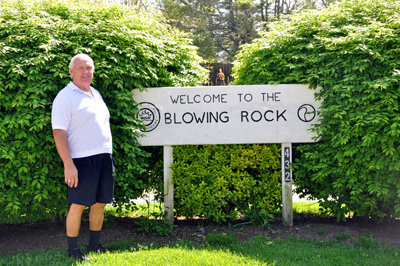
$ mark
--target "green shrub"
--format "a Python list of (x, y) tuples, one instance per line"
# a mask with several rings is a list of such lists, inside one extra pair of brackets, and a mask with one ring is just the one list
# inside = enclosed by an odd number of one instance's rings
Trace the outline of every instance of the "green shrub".
[(199, 66), (199, 59), (194, 49), (181, 33), (159, 22), (150, 15), (140, 15), (116, 5), (98, 4), (94, 5), (87, 1), (70, 1), (52, 0), (34, 1), (0, 0), (0, 223), (24, 222), (56, 217), (57, 212), (63, 214), (67, 209), (67, 188), (63, 181), (63, 165), (57, 153), (53, 139), (50, 119), (52, 102), (58, 92), (70, 81), (68, 66), (70, 59), (77, 53), (87, 53), (94, 59), (95, 71), (93, 86), (100, 91), (111, 113), (111, 123), (116, 161), (115, 203), (122, 204), (141, 195), (142, 191), (148, 186), (146, 171), (148, 154), (138, 148), (137, 135), (133, 129), (140, 128), (140, 123), (135, 117), (137, 111), (130, 91), (135, 88), (170, 86), (191, 86), (202, 83), (207, 71)]
[(174, 161), (171, 167), (173, 171), (174, 197), (174, 207), (178, 216), (191, 217), (195, 215), (206, 217), (216, 222), (229, 221), (237, 218), (238, 211), (249, 208), (249, 204), (255, 202), (254, 209), (259, 210), (264, 209), (268, 212), (276, 211), (281, 206), (281, 187), (280, 156), (275, 155), (280, 152), (280, 145), (206, 145), (202, 146), (175, 146), (173, 151)]
[(236, 60), (234, 67), (236, 84), (281, 84), (285, 83), (310, 84), (310, 88), (323, 87), (316, 99), (323, 99), (320, 116), (323, 118), (321, 123), (313, 126), (313, 131), (319, 134), (318, 143), (296, 145), (299, 154), (294, 166), (294, 174), (298, 193), (320, 200), (320, 206), (328, 212), (335, 214), (338, 219), (345, 220), (345, 214), (353, 211), (355, 215), (382, 221), (383, 217), (389, 219), (400, 216), (400, 146), (400, 119), (399, 110), (400, 80), (400, 2), (395, 0), (342, 0), (326, 9), (295, 14), (288, 20), (269, 25), (269, 31), (262, 33), (263, 37), (243, 47)]
[(250, 224), (251, 225), (263, 225), (261, 226), (265, 228), (263, 229), (270, 229), (270, 224), (274, 219), (274, 215), (270, 213), (266, 213), (268, 212), (264, 209), (262, 209), (259, 211), (251, 206), (248, 208), (243, 210), (243, 214), (245, 218), (245, 221), (234, 225), (233, 227), (246, 225)]

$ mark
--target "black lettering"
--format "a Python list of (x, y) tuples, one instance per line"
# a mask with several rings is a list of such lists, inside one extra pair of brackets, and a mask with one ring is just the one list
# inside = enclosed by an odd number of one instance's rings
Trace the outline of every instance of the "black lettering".
[(176, 113), (174, 113), (174, 124), (180, 124), (183, 122), (177, 122), (176, 117)]
[[(221, 103), (227, 103), (227, 101), (223, 98), (228, 94), (221, 94)], [(229, 119), (228, 118), (228, 120), (229, 120)]]
[(272, 110), (268, 110), (264, 113), (264, 117), (266, 121), (271, 122), (274, 120), (272, 119), (268, 119), (267, 117), (267, 113), (270, 113), (268, 112), (273, 113), (273, 111)]
[(200, 101), (196, 101), (196, 97), (200, 97), (200, 95), (195, 95), (193, 99), (195, 101), (193, 102), (200, 103)]
[(203, 123), (205, 114), (205, 112), (203, 112), (203, 116), (201, 118), (196, 116), (195, 112), (194, 114), (194, 118), (197, 124), (198, 122)]
[(171, 118), (171, 114), (169, 113), (165, 113), (164, 116), (165, 120), (165, 124), (171, 124), (172, 122)]
[(212, 112), (209, 112), (210, 116), (210, 124), (211, 122), (211, 116), (213, 118), (216, 123), (218, 123), (218, 112), (217, 112), (215, 117)]
[(241, 99), (242, 93), (238, 93), (239, 97), (239, 102), (241, 102)]
[(173, 99), (171, 95), (170, 94), (170, 98), (173, 104), (179, 103), (178, 102), (179, 97), (178, 95), (176, 99)]
[(214, 103), (217, 98), (218, 102), (220, 102), (220, 95), (218, 94), (219, 95), (214, 95), (213, 93), (213, 101)]
[(280, 117), (281, 117), (286, 121), (287, 121), (285, 117), (282, 115), (287, 111), (285, 110), (280, 114), (279, 115), (279, 110), (277, 110), (277, 120), (278, 122)]
[[(253, 113), (252, 111), (251, 118), (253, 122), (258, 122), (262, 119), (262, 115), (261, 112), (257, 111), (254, 111)], [(259, 118), (257, 119), (254, 118), (254, 114), (256, 114), (256, 112), (259, 116)]]
[(273, 95), (269, 95), (269, 93), (267, 93), (267, 101), (269, 101), (269, 99), (272, 99), (273, 102), (275, 98), (274, 97), (274, 93), (271, 94)]
[(277, 93), (280, 94), (280, 92), (276, 92), (271, 94), (267, 93), (261, 93), (263, 97), (263, 101), (269, 101), (271, 99), (273, 101), (281, 101), (277, 99), (277, 95), (276, 95)]
[[(206, 95), (203, 97), (203, 101), (206, 103), (210, 103), (212, 99), (213, 98), (209, 95)], [(209, 100), (207, 102), (206, 97), (208, 96)]]
[(275, 95), (275, 101), (281, 101), (278, 99), (278, 95), (276, 94), (281, 94), (281, 92), (276, 92)]
[(252, 94), (247, 93), (247, 94), (244, 95), (244, 97), (245, 101), (249, 102), (252, 101), (253, 97)]
[[(220, 121), (224, 123), (230, 122), (229, 121), (229, 119), (228, 112), (224, 111), (225, 112), (221, 112), (219, 116)], [(227, 114), (226, 115), (222, 117), (223, 114)]]
[(248, 116), (248, 112), (246, 111), (241, 111), (241, 122), (243, 122), (243, 118), (246, 118), (247, 122), (249, 122)]
[(189, 104), (193, 104), (193, 102), (190, 102), (190, 97), (191, 96), (187, 95), (187, 103)]
[[(183, 122), (187, 123), (185, 124), (190, 124), (193, 120), (193, 115), (191, 113), (187, 112), (183, 114), (182, 118)], [(186, 115), (189, 115), (190, 117), (190, 121), (186, 121), (185, 118)]]
[(183, 101), (185, 100), (183, 99), (185, 95), (180, 95), (180, 104), (184, 104), (187, 103)]

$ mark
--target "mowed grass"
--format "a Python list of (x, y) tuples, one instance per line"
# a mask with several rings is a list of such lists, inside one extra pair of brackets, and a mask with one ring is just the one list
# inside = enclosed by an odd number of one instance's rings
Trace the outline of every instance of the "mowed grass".
[(198, 246), (186, 241), (172, 243), (167, 246), (157, 247), (150, 245), (140, 245), (132, 241), (120, 242), (109, 245), (113, 248), (117, 248), (117, 252), (104, 254), (90, 254), (90, 261), (79, 263), (65, 257), (65, 250), (39, 252), (35, 253), (30, 252), (9, 256), (0, 256), (0, 265), (153, 265), (178, 265), (230, 265), (308, 265), (400, 265), (399, 249), (391, 247), (383, 247), (375, 242), (375, 245), (365, 245), (345, 246), (336, 241), (305, 240), (291, 237), (285, 240), (279, 239), (271, 241), (266, 237), (260, 236), (241, 244), (222, 245), (214, 246), (208, 245)]
[(317, 202), (312, 202), (306, 201), (304, 202), (293, 202), (293, 210), (294, 214), (309, 214), (316, 215), (320, 213), (319, 208), (319, 203)]
[[(189, 241), (185, 240), (163, 246), (155, 246), (150, 243), (144, 244), (133, 240), (111, 243), (108, 247), (114, 249), (115, 253), (99, 254), (89, 254), (91, 260), (81, 263), (66, 257), (66, 250), (60, 250), (37, 252), (27, 252), (14, 255), (0, 256), (0, 266), (7, 265), (157, 265), (172, 265), (176, 266), (183, 265), (195, 266), (200, 265), (276, 265), (363, 265), (400, 265), (400, 250), (397, 248), (385, 246), (373, 239), (371, 235), (363, 237), (355, 241), (356, 245), (348, 246), (341, 244), (339, 235), (336, 240), (326, 241), (300, 239), (292, 237), (283, 240), (278, 238), (272, 241), (264, 236), (255, 237), (250, 241), (238, 244), (231, 234), (214, 233), (207, 236), (205, 245), (199, 246)], [(296, 213), (301, 214), (307, 213), (312, 214), (318, 214), (318, 203), (310, 202), (294, 203), (294, 209)], [(127, 210), (124, 215), (132, 217), (148, 214), (145, 209)], [(116, 211), (111, 208), (107, 212)]]
[[(320, 215), (321, 213), (320, 207), (318, 202), (312, 202), (307, 201), (303, 202), (293, 202), (293, 211), (294, 215), (302, 215), (306, 214), (313, 215)], [(346, 217), (351, 216), (355, 213), (351, 212), (347, 214), (346, 213)], [(321, 209), (323, 209), (322, 206)]]
[[(144, 216), (148, 216), (149, 213), (159, 213), (157, 214), (163, 213), (164, 205), (163, 203), (152, 202), (148, 204), (137, 204), (133, 206), (124, 206), (119, 212), (119, 216), (134, 217)], [(108, 204), (105, 208), (105, 213), (109, 215), (116, 215), (117, 213), (117, 207), (114, 207)]]
[[(148, 204), (150, 205), (144, 204), (138, 204), (134, 206), (129, 206), (123, 207), (119, 213), (120, 216), (133, 217), (137, 217), (142, 215), (147, 216), (150, 210), (150, 213), (155, 212), (161, 214), (164, 207), (164, 205), (156, 202), (152, 202)], [(311, 214), (316, 215), (320, 213), (319, 208), (319, 202), (293, 202), (293, 210), (294, 214)], [(110, 205), (106, 205), (105, 210), (106, 214), (112, 215), (116, 215), (117, 211), (116, 207)], [(281, 212), (277, 212), (277, 214), (281, 214)]]

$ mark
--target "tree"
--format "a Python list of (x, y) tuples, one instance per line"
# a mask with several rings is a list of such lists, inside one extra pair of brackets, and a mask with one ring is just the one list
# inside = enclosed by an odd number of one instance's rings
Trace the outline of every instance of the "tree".
[(136, 117), (137, 105), (133, 98), (132, 89), (139, 88), (170, 86), (192, 86), (202, 84), (206, 78), (206, 70), (199, 65), (200, 59), (196, 54), (194, 48), (181, 32), (177, 31), (149, 16), (115, 5), (98, 3), (94, 5), (88, 1), (62, 1), (54, 0), (32, 1), (10, 1), (0, 0), (0, 214), (0, 223), (24, 222), (50, 218), (54, 218), (68, 209), (67, 199), (67, 187), (63, 182), (63, 166), (55, 147), (50, 120), (52, 103), (57, 93), (70, 81), (68, 66), (70, 59), (77, 53), (87, 53), (93, 58), (95, 66), (95, 76), (92, 85), (100, 91), (110, 111), (111, 116), (110, 120), (113, 137), (113, 150), (116, 160), (115, 204), (124, 204), (140, 196), (149, 185), (147, 176), (148, 154), (138, 147), (138, 130), (144, 126)]
[(337, 0), (262, 0), (258, 5), (260, 11), (261, 17), (263, 22), (266, 22), (265, 26), (267, 27), (269, 25), (266, 23), (278, 20), (284, 15), (292, 15), (294, 11), (298, 11), (308, 9), (316, 9), (324, 7), (328, 7), (332, 3)]
[(163, 14), (169, 24), (190, 33), (193, 40), (193, 44), (199, 47), (199, 54), (209, 62), (223, 61), (231, 62), (240, 45), (253, 42), (251, 41), (259, 37), (257, 32), (266, 27), (268, 27), (268, 23), (278, 20), (285, 15), (290, 15), (295, 11), (306, 9), (313, 9), (325, 7), (336, 0), (264, 0), (260, 1), (250, 0), (185, 0), (160, 0), (158, 3)]
[(272, 23), (268, 32), (263, 32), (262, 37), (251, 44), (242, 46), (234, 66), (236, 84), (274, 84), (289, 83), (310, 84), (310, 90), (319, 86), (323, 89), (315, 97), (323, 100), (320, 115), (323, 119), (312, 128), (318, 135), (318, 143), (297, 145), (298, 157), (294, 164), (297, 193), (320, 200), (320, 205), (326, 212), (335, 214), (339, 220), (345, 220), (345, 215), (354, 212), (355, 216), (367, 218), (371, 217), (377, 221), (390, 220), (400, 216), (400, 117), (399, 113), (400, 77), (400, 55), (398, 51), (400, 47), (399, 12), (400, 2), (393, 0), (382, 1), (376, 0), (343, 0), (318, 11), (295, 14), (290, 19)]
[(222, 1), (212, 0), (193, 1), (179, 0), (161, 0), (159, 4), (164, 16), (169, 23), (174, 26), (191, 33), (193, 40), (193, 44), (199, 47), (199, 54), (209, 62), (220, 61), (230, 61), (240, 45), (249, 42), (257, 36), (256, 30), (259, 20), (256, 14), (257, 7), (252, 0), (226, 0)]
[(119, 4), (126, 8), (135, 10), (135, 12), (151, 13), (152, 15), (156, 15), (154, 8), (154, 6), (150, 0), (91, 0), (89, 1), (93, 4), (101, 3), (99, 4), (110, 3)]

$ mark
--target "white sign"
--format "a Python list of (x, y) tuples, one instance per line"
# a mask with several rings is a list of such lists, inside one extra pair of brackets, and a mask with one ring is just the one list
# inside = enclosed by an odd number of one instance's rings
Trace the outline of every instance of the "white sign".
[(261, 85), (227, 86), (152, 88), (141, 92), (137, 89), (133, 90), (135, 101), (140, 104), (138, 117), (146, 126), (145, 137), (139, 138), (139, 142), (145, 146), (223, 144), (281, 143), (286, 142), (294, 143), (309, 142), (314, 142), (313, 138), (317, 135), (309, 130), (312, 124), (320, 123), (317, 111), (322, 103), (314, 99), (315, 90), (308, 89), (308, 85), (286, 84), (279, 85)]

